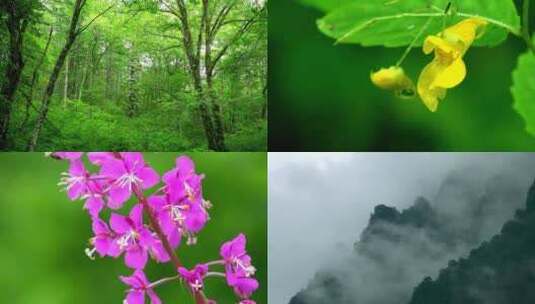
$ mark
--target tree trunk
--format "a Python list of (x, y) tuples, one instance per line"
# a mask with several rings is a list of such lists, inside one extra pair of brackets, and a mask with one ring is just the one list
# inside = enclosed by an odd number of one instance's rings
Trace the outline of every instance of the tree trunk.
[[(194, 45), (188, 18), (188, 12), (184, 0), (176, 0), (179, 12), (179, 17), (181, 24), (180, 31), (181, 29), (183, 47), (187, 58), (190, 72), (193, 82), (194, 87), (197, 93), (198, 107), (198, 111), (201, 117), (203, 123), (203, 127), (208, 144), (208, 148), (212, 150), (219, 151), (224, 150), (224, 147), (220, 145), (216, 137), (214, 125), (210, 112), (205, 99), (205, 95), (202, 88), (200, 66), (200, 59), (199, 61), (202, 39), (198, 38), (197, 45)], [(203, 29), (201, 27), (199, 34), (201, 35)]]
[(28, 94), (26, 97), (26, 104), (25, 115), (22, 123), (20, 126), (21, 130), (25, 127), (28, 121), (30, 111), (33, 106), (34, 88), (37, 81), (39, 77), (39, 72), (42, 65), (49, 49), (53, 34), (53, 26), (51, 26), (49, 32), (49, 33), (45, 47), (38, 63), (35, 67), (33, 71)]
[(69, 58), (68, 53), (66, 59), (65, 57), (66, 65), (65, 63), (64, 82), (63, 103), (63, 107), (65, 108), (67, 104), (68, 95), (69, 83), (69, 67), (70, 61), (69, 63)]
[(7, 146), (7, 135), (9, 127), (10, 118), (14, 96), (19, 84), (24, 64), (22, 53), (23, 43), (23, 36), (28, 21), (21, 16), (21, 12), (18, 11), (15, 3), (12, 2), (8, 3), (3, 3), (2, 6), (6, 5), (7, 15), (6, 24), (10, 35), (9, 58), (5, 71), (4, 82), (0, 89), (0, 149), (5, 149)]
[(28, 145), (28, 151), (34, 151), (42, 128), (47, 116), (52, 95), (54, 91), (56, 82), (68, 54), (77, 37), (81, 33), (78, 29), (79, 18), (82, 10), (85, 4), (85, 0), (76, 0), (70, 25), (69, 33), (64, 46), (59, 55), (56, 61), (55, 66), (49, 79), (45, 92), (33, 132)]
[(224, 139), (224, 129), (221, 108), (214, 93), (212, 83), (212, 76), (210, 72), (209, 73), (206, 78), (208, 90), (208, 94), (210, 98), (212, 110), (214, 125), (215, 130), (214, 131), (214, 135), (217, 147), (219, 148), (219, 151), (225, 151), (226, 149)]

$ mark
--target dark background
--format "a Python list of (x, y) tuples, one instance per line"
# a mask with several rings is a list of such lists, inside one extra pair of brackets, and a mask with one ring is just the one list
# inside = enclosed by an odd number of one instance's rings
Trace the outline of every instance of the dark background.
[[(535, 151), (535, 138), (526, 133), (524, 121), (512, 108), (513, 100), (510, 90), (512, 83), (511, 73), (515, 68), (518, 55), (526, 51), (526, 47), (520, 39), (510, 36), (506, 42), (495, 48), (471, 48), (464, 58), (468, 68), (467, 79), (458, 87), (448, 91), (447, 99), (442, 101), (436, 114), (429, 112), (418, 98), (411, 100), (400, 100), (390, 93), (374, 87), (369, 80), (370, 71), (395, 64), (405, 48), (388, 49), (381, 47), (365, 48), (355, 45), (333, 45), (334, 41), (320, 33), (314, 22), (324, 14), (293, 0), (271, 0), (270, 5), (269, 40), (269, 70), (270, 92), (269, 143), (270, 151)], [(403, 65), (409, 75), (415, 80), (424, 66), (432, 60), (432, 56), (425, 56), (420, 49), (415, 47)]]

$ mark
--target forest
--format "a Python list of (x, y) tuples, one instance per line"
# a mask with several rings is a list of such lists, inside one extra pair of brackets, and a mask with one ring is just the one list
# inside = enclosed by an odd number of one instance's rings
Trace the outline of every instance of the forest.
[(264, 0), (1, 0), (0, 6), (0, 151), (113, 150), (174, 151), (180, 150), (245, 151), (266, 151), (267, 139), (267, 10)]

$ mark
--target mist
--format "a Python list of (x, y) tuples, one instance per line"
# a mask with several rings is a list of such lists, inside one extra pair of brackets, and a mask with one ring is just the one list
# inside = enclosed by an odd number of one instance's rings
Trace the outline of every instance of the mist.
[[(345, 290), (344, 303), (402, 303), (415, 285), (426, 275), (435, 276), (448, 260), (467, 253), (473, 246), (492, 236), (523, 202), (527, 191), (535, 175), (535, 155), (514, 153), (275, 153), (269, 154), (269, 301), (273, 303), (288, 303), (291, 297), (308, 286), (307, 297), (317, 298), (315, 304), (324, 296), (322, 288), (311, 288), (310, 284), (315, 276), (334, 277), (333, 282)], [(393, 247), (392, 243), (377, 237), (370, 238), (366, 243), (367, 255), (354, 249), (367, 225), (375, 206), (382, 204), (396, 208), (401, 211), (412, 206), (418, 197), (424, 197), (429, 201), (436, 216), (439, 229), (430, 233), (407, 227), (380, 225), (382, 233), (391, 231), (404, 239), (403, 245)], [(382, 283), (380, 290), (374, 290), (377, 281)]]

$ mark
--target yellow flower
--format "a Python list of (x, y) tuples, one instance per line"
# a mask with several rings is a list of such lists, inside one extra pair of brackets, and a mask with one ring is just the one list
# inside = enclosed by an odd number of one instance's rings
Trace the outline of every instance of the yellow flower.
[(372, 72), (370, 76), (372, 83), (378, 87), (385, 90), (394, 91), (397, 96), (402, 97), (410, 97), (414, 96), (415, 92), (415, 86), (412, 80), (407, 76), (402, 68), (397, 66), (393, 66), (388, 68), (383, 68), (376, 72)]
[(442, 32), (435, 36), (430, 36), (425, 39), (422, 51), (426, 54), (435, 53), (435, 57), (433, 61), (423, 69), (419, 78), (417, 87), (418, 93), (426, 106), (433, 112), (437, 110), (439, 101), (445, 98), (447, 89), (453, 88), (461, 83), (466, 76), (466, 68), (463, 57), (466, 52), (476, 38), (478, 29), (488, 23), (484, 20), (479, 18), (468, 18), (446, 29)]

